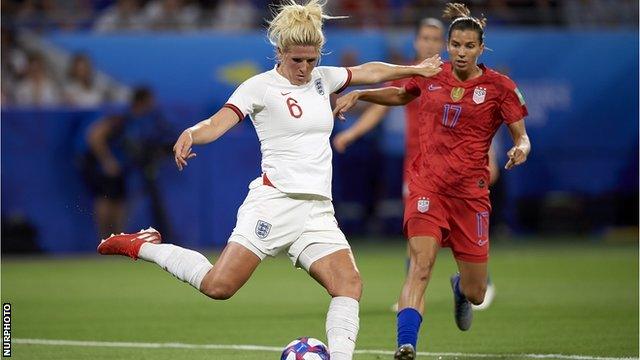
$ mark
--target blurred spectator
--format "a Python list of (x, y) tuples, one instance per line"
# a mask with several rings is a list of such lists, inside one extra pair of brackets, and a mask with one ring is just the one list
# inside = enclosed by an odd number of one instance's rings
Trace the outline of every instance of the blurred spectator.
[(60, 90), (50, 75), (45, 59), (41, 54), (36, 53), (29, 55), (27, 68), (23, 79), (16, 85), (14, 97), (14, 104), (21, 106), (36, 106), (43, 107), (60, 105), (62, 101), (60, 94)]
[(403, 1), (397, 1), (395, 5), (399, 12), (398, 17), (395, 22), (407, 27), (412, 27), (422, 19), (428, 17), (441, 18), (442, 13), (443, 3), (441, 0), (407, 0)]
[(392, 18), (388, 0), (372, 0), (368, 1), (352, 0), (342, 0), (338, 2), (335, 12), (339, 15), (348, 15), (349, 17), (336, 25), (347, 25), (351, 27), (366, 29), (373, 28), (382, 28), (391, 24)]
[(82, 164), (84, 177), (94, 197), (95, 218), (100, 236), (104, 238), (110, 234), (124, 231), (127, 198), (126, 177), (137, 172), (142, 176), (146, 192), (150, 197), (154, 224), (158, 224), (158, 230), (169, 231), (168, 224), (157, 183), (157, 168), (161, 160), (169, 158), (174, 135), (155, 105), (154, 96), (150, 89), (142, 87), (134, 90), (130, 106), (123, 114), (106, 117), (97, 121), (88, 128), (87, 139), (90, 151), (84, 157)]
[(558, 0), (491, 0), (489, 3), (490, 6), (487, 12), (491, 17), (498, 4), (504, 8), (504, 13), (509, 15), (506, 19), (505, 24), (512, 26), (526, 26), (539, 24), (542, 25), (556, 25), (559, 23), (558, 8)]
[(10, 103), (13, 101), (12, 96), (12, 89), (14, 89), (20, 77), (22, 77), (26, 70), (27, 64), (27, 57), (25, 53), (16, 42), (14, 31), (6, 28), (2, 28), (1, 33), (1, 47), (0, 51), (1, 61), (1, 71), (0, 75), (1, 79), (1, 84), (2, 104)]
[(190, 4), (183, 0), (154, 0), (147, 5), (144, 10), (145, 23), (149, 29), (156, 30), (192, 30), (197, 28), (200, 15), (200, 10), (198, 6), (194, 4)]
[(137, 0), (117, 0), (117, 2), (103, 11), (96, 21), (94, 26), (94, 30), (100, 32), (129, 31), (142, 30), (146, 28), (145, 19), (140, 12), (140, 7)]
[(102, 104), (107, 101), (108, 89), (106, 84), (98, 80), (94, 73), (91, 61), (87, 55), (83, 54), (77, 54), (72, 58), (67, 75), (67, 82), (64, 89), (67, 103), (75, 107), (94, 107)]
[(98, 1), (94, 0), (90, 1), (86, 0), (4, 0), (2, 3), (2, 20), (4, 25), (16, 26), (17, 25), (22, 28), (29, 28), (33, 30), (40, 31), (55, 29), (61, 29), (74, 30), (86, 28), (92, 20), (94, 15), (94, 7)]
[[(212, 28), (226, 30), (239, 30), (260, 28), (264, 25), (263, 18), (269, 18), (268, 7), (280, 5), (285, 0), (85, 0), (4, 0), (2, 4), (2, 20), (4, 25), (16, 25), (40, 31), (54, 29), (85, 29), (93, 22), (93, 30), (100, 32), (143, 30), (188, 30), (201, 28)], [(520, 26), (543, 25), (564, 25), (584, 27), (596, 26), (617, 27), (621, 26), (630, 27), (638, 24), (638, 0), (460, 0), (476, 12), (485, 14), (493, 25)], [(327, 5), (331, 15), (348, 15), (347, 19), (327, 23), (328, 26), (363, 28), (411, 27), (423, 16), (440, 17), (443, 5), (451, 0), (330, 0)]]
[(215, 9), (209, 20), (204, 23), (204, 27), (225, 30), (242, 30), (251, 29), (256, 27), (261, 23), (257, 21), (258, 14), (257, 10), (251, 2), (247, 0), (222, 0)]
[(607, 26), (612, 27), (629, 26), (638, 26), (638, 0), (565, 0), (562, 7), (566, 24), (572, 27), (584, 27)]
[(89, 29), (93, 18), (95, 16), (94, 11), (93, 4), (95, 0), (47, 0), (45, 1), (51, 4), (48, 10), (48, 16), (53, 22), (56, 29), (66, 30), (68, 31)]
[(26, 0), (22, 1), (14, 1), (15, 8), (14, 9), (15, 13), (13, 15), (11, 20), (24, 26), (40, 31), (48, 29), (52, 25), (53, 21), (48, 16), (49, 12), (51, 11), (50, 4), (44, 1), (32, 0)]

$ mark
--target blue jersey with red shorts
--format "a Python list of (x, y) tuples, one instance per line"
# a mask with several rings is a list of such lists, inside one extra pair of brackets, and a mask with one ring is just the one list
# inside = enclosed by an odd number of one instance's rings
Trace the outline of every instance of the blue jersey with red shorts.
[(419, 129), (420, 151), (409, 171), (409, 197), (405, 204), (404, 230), (407, 236), (434, 236), (444, 247), (451, 247), (457, 260), (473, 262), (486, 262), (488, 258), (488, 231), (490, 208), (488, 189), (490, 176), (488, 151), (493, 137), (501, 124), (517, 122), (528, 114), (522, 95), (511, 79), (481, 64), (482, 76), (462, 82), (454, 77), (451, 64), (447, 62), (440, 73), (430, 78), (414, 77), (404, 86), (407, 92), (418, 97), (420, 106), (419, 117)]

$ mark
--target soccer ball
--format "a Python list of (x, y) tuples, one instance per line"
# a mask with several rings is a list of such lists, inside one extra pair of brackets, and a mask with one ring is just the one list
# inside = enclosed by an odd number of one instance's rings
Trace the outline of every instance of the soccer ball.
[(286, 346), (281, 356), (281, 360), (328, 360), (330, 359), (328, 350), (326, 345), (317, 339), (308, 337), (302, 337), (293, 341)]

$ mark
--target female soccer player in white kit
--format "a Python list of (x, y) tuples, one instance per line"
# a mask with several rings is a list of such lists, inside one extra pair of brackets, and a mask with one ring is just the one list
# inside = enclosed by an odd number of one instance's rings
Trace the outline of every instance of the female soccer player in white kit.
[(347, 240), (337, 225), (331, 200), (332, 156), (329, 140), (334, 121), (329, 96), (351, 85), (376, 83), (415, 75), (432, 76), (440, 72), (441, 58), (435, 57), (415, 66), (399, 66), (373, 62), (350, 68), (316, 67), (325, 41), (322, 31), (323, 13), (320, 0), (312, 0), (304, 6), (289, 0), (270, 23), (267, 37), (276, 48), (278, 62), (274, 69), (254, 76), (240, 85), (227, 102), (215, 115), (187, 129), (181, 134), (174, 147), (175, 161), (181, 171), (194, 156), (191, 146), (213, 142), (246, 116), (250, 116), (260, 140), (262, 156), (262, 175), (250, 183), (248, 195), (238, 211), (237, 224), (215, 266), (199, 253), (170, 244), (160, 244), (161, 235), (152, 228), (133, 234), (114, 235), (100, 243), (98, 252), (107, 255), (125, 255), (155, 263), (181, 280), (187, 282), (204, 294), (214, 299), (228, 299), (245, 283), (262, 260), (285, 249), (295, 266), (302, 267), (328, 291), (332, 298), (326, 318), (327, 341), (332, 360), (352, 359), (359, 325), (359, 301), (361, 294), (361, 281)]

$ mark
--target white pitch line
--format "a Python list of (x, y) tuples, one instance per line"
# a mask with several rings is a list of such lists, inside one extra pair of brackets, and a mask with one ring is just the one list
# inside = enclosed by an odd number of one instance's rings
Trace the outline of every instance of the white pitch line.
[[(12, 341), (18, 344), (62, 346), (99, 347), (138, 348), (166, 348), (189, 349), (216, 350), (235, 350), (281, 352), (283, 347), (251, 345), (197, 344), (175, 343), (120, 342), (92, 341), (59, 340), (51, 339), (28, 339), (16, 338)], [(552, 359), (575, 360), (639, 360), (639, 358), (625, 357), (603, 357), (583, 355), (549, 354), (491, 354), (457, 353), (418, 352), (418, 355), (434, 357), (454, 357), (508, 359)], [(355, 351), (356, 354), (368, 354), (393, 355), (393, 351), (379, 350), (368, 350), (364, 349)]]

